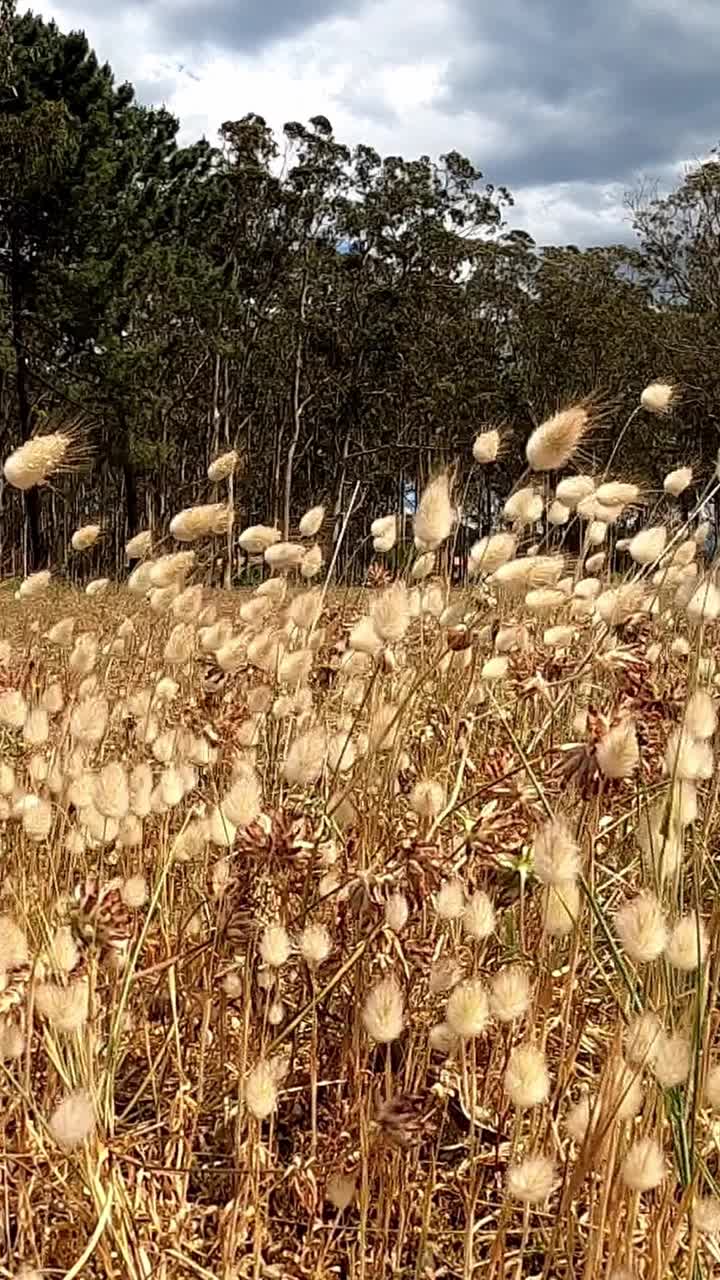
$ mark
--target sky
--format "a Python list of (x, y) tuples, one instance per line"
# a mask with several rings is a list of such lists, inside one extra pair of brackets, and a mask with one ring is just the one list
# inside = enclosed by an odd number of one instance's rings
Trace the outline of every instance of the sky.
[(83, 28), (101, 60), (110, 62), (118, 80), (131, 80), (141, 102), (166, 105), (180, 119), (183, 142), (203, 136), (214, 142), (219, 124), (254, 110), (279, 130), (287, 120), (306, 121), (315, 114), (327, 115), (340, 142), (372, 144), (381, 154), (437, 156), (453, 148), (470, 157), (488, 182), (509, 187), (516, 201), (507, 221), (530, 232), (539, 243), (605, 244), (633, 237), (625, 200), (628, 191), (666, 189), (720, 140), (720, 0), (135, 0), (53, 0), (31, 6), (65, 30)]

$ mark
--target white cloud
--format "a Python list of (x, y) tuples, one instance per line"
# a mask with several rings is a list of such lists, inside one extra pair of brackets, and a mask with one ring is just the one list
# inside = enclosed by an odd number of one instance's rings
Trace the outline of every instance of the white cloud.
[[(202, 28), (202, 44), (197, 41), (204, 9), (194, 9), (192, 33), (183, 27), (185, 13), (174, 0), (137, 6), (121, 0), (108, 8), (87, 0), (51, 0), (39, 7), (43, 17), (54, 17), (62, 29), (83, 26), (100, 59), (110, 61), (117, 78), (132, 80), (144, 101), (164, 104), (180, 118), (183, 142), (203, 135), (214, 142), (221, 122), (255, 111), (279, 131), (287, 120), (305, 121), (317, 113), (329, 117), (338, 139), (350, 145), (364, 141), (382, 154), (437, 155), (452, 148), (469, 156), (491, 183), (510, 185), (517, 202), (508, 219), (542, 243), (607, 243), (631, 235), (623, 204), (623, 170), (614, 184), (603, 174), (562, 173), (563, 156), (574, 157), (589, 139), (599, 140), (605, 155), (613, 154), (615, 119), (597, 114), (605, 89), (594, 86), (591, 60), (582, 93), (556, 101), (540, 92), (552, 69), (538, 69), (538, 90), (528, 78), (493, 92), (503, 76), (497, 49), (484, 42), (482, 22), (468, 17), (467, 0), (417, 0), (413, 9), (403, 0), (359, 0), (352, 11), (317, 19), (318, 11), (329, 11), (333, 0), (308, 0), (306, 25), (272, 39), (272, 16), (278, 14), (279, 30), (287, 30), (285, 0), (272, 0), (262, 40), (253, 32), (252, 48), (242, 51), (243, 17), (235, 17), (230, 39), (212, 44), (214, 30)], [(230, 10), (224, 0), (213, 0), (227, 37)], [(488, 0), (500, 15), (525, 0)], [(633, 0), (652, 9), (672, 9), (673, 0)], [(510, 24), (520, 57), (524, 37), (522, 24)], [(553, 177), (543, 182), (545, 168)]]

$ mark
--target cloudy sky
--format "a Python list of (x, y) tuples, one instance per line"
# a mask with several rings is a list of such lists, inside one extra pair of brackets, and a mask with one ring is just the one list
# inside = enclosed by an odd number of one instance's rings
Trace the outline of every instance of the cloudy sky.
[(540, 242), (598, 244), (630, 236), (623, 196), (641, 183), (669, 184), (687, 163), (702, 157), (720, 136), (720, 0), (138, 0), (52, 0), (32, 7), (65, 29), (84, 28), (101, 59), (109, 60), (118, 78), (133, 81), (141, 101), (166, 104), (180, 119), (185, 140), (204, 135), (214, 142), (219, 123), (255, 110), (278, 128), (287, 120), (326, 114), (341, 141), (370, 143), (383, 153), (413, 155), (457, 149), (471, 157), (489, 181), (509, 186), (517, 200), (510, 221), (530, 231)]

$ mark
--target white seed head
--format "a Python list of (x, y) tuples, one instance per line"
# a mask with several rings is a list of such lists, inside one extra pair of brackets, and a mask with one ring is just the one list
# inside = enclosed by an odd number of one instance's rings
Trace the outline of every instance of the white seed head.
[(463, 882), (458, 878), (451, 878), (442, 883), (436, 897), (436, 912), (441, 919), (454, 920), (462, 916), (465, 905), (465, 892)]
[(504, 1088), (513, 1105), (521, 1109), (527, 1109), (540, 1105), (548, 1099), (550, 1092), (550, 1078), (544, 1052), (533, 1044), (521, 1044), (514, 1048), (508, 1061), (504, 1079)]
[(65, 1150), (70, 1150), (79, 1146), (92, 1136), (96, 1127), (96, 1116), (94, 1106), (88, 1090), (80, 1089), (67, 1095), (58, 1105), (49, 1120), (49, 1130), (56, 1143)]
[(584, 435), (590, 427), (591, 419), (588, 409), (580, 404), (562, 410), (546, 420), (535, 429), (527, 442), (526, 455), (530, 468), (535, 471), (544, 471), (557, 470), (565, 466), (574, 453)]
[(362, 1012), (363, 1025), (369, 1036), (378, 1043), (389, 1043), (399, 1038), (403, 1031), (404, 1019), (404, 1004), (402, 992), (395, 978), (391, 976), (380, 981), (369, 993), (365, 1001)]
[(498, 972), (492, 979), (490, 985), (490, 1006), (493, 1016), (502, 1023), (510, 1023), (522, 1018), (529, 1008), (530, 1000), (530, 985), (527, 971), (521, 965), (510, 965)]
[(679, 919), (672, 929), (667, 947), (667, 959), (674, 968), (684, 972), (693, 972), (703, 963), (707, 955), (709, 940), (704, 923), (694, 912)]
[(450, 483), (447, 473), (442, 473), (428, 484), (420, 499), (414, 520), (414, 531), (416, 539), (420, 541), (425, 551), (435, 550), (448, 538), (452, 530), (455, 516), (450, 497)]
[(662, 1150), (658, 1142), (653, 1137), (644, 1137), (637, 1140), (631, 1147), (622, 1163), (622, 1178), (628, 1188), (634, 1191), (643, 1192), (654, 1189), (665, 1180), (665, 1164)]
[(490, 1013), (488, 994), (481, 980), (476, 978), (471, 978), (459, 983), (450, 994), (446, 1010), (446, 1020), (453, 1033), (464, 1039), (471, 1039), (481, 1034), (488, 1022)]
[(486, 465), (496, 461), (500, 445), (500, 432), (496, 429), (492, 428), (479, 433), (473, 443), (472, 450), (474, 461), (481, 465)]
[(658, 958), (667, 946), (667, 930), (661, 906), (653, 893), (646, 891), (627, 902), (616, 912), (615, 919), (616, 931), (624, 951), (637, 964), (648, 963)]
[(555, 1169), (551, 1159), (542, 1155), (528, 1156), (518, 1163), (510, 1166), (507, 1178), (508, 1194), (514, 1199), (528, 1205), (545, 1203), (551, 1195), (555, 1181)]
[(291, 952), (291, 942), (286, 929), (280, 924), (270, 924), (264, 930), (259, 941), (259, 952), (264, 964), (272, 968), (281, 968), (289, 959)]
[(533, 846), (533, 868), (536, 876), (545, 885), (556, 885), (577, 879), (580, 869), (580, 856), (577, 844), (566, 823), (561, 819), (553, 819), (544, 824), (536, 834)]
[(652, 413), (662, 415), (669, 413), (678, 395), (678, 388), (673, 384), (662, 382), (654, 382), (647, 385), (641, 393), (640, 402), (643, 408)]

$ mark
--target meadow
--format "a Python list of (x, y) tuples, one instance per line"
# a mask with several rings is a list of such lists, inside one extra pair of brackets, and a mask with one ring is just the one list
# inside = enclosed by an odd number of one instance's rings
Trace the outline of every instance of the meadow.
[[(145, 530), (128, 544), (128, 579), (58, 586), (55, 566), (0, 589), (0, 1049), (3, 1276), (199, 1280), (441, 1280), (634, 1280), (711, 1277), (720, 1263), (718, 789), (713, 747), (717, 720), (720, 595), (704, 517), (720, 483), (678, 460), (658, 494), (622, 473), (622, 424), (605, 474), (592, 474), (582, 462), (597, 416), (585, 401), (549, 417), (526, 440), (527, 471), (488, 532), (471, 547), (464, 586), (448, 584), (460, 500), (447, 469), (436, 472), (410, 520), (411, 558), (395, 557), (403, 519), (392, 513), (372, 523), (373, 585), (349, 593), (335, 581), (324, 507), (302, 513), (289, 540), (273, 525), (244, 528), (233, 498), (234, 452), (215, 459), (208, 474), (224, 497), (177, 513), (166, 530)], [(36, 436), (5, 460), (5, 480), (18, 491), (70, 483), (83, 445), (70, 431)], [(239, 546), (255, 565), (259, 586), (243, 591), (205, 586), (219, 549)], [(656, 382), (638, 396), (648, 422), (675, 409), (677, 388)], [(473, 443), (474, 466), (501, 465), (503, 434), (489, 427)], [(74, 564), (108, 534), (101, 516), (72, 535)], [(677, 499), (693, 494), (689, 520)]]

